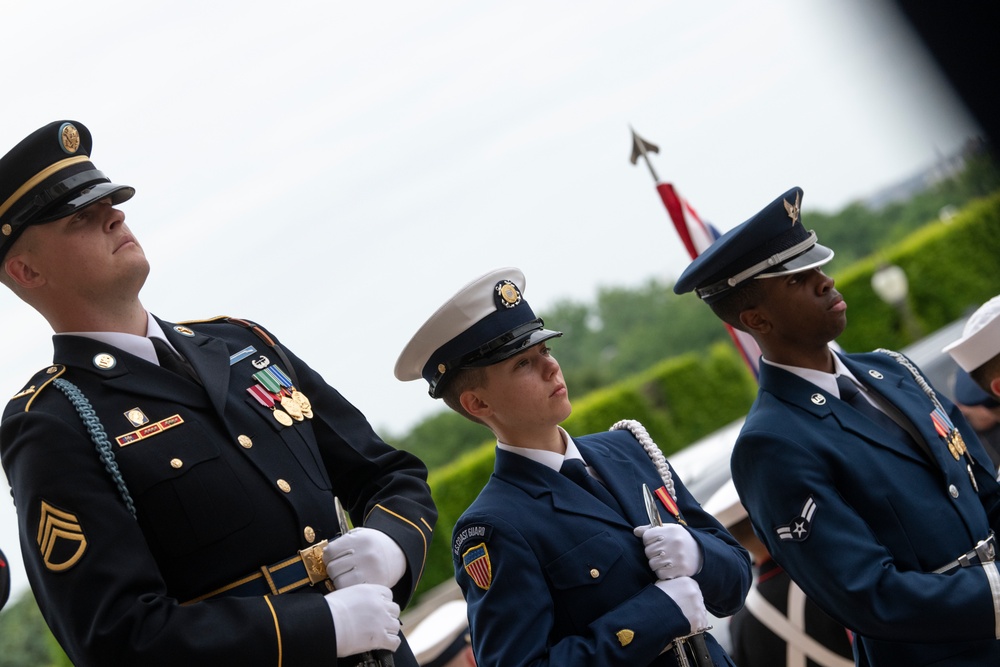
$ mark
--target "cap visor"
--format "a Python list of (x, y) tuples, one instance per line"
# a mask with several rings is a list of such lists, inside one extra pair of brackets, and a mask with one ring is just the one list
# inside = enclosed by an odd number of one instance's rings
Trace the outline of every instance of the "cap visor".
[(472, 367), (489, 366), (509, 358), (525, 350), (553, 337), (561, 337), (563, 332), (544, 329), (537, 329), (517, 338), (497, 349), (487, 356), (469, 364)]
[(816, 242), (809, 250), (786, 261), (754, 277), (757, 278), (767, 278), (788, 275), (808, 270), (824, 265), (834, 257), (834, 251)]

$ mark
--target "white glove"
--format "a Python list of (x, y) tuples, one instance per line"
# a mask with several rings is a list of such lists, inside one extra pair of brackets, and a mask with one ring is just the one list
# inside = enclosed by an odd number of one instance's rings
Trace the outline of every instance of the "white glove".
[(337, 589), (365, 583), (376, 583), (391, 588), (402, 578), (406, 570), (406, 560), (401, 548), (387, 535), (379, 530), (359, 527), (332, 541), (324, 548), (323, 559), (328, 575)]
[(395, 651), (401, 643), (399, 635), (400, 627), (399, 617), (400, 607), (393, 601), (391, 591), (386, 587), (374, 584), (360, 584), (325, 594), (334, 622), (338, 658), (380, 649)]
[(703, 559), (700, 546), (685, 527), (677, 524), (667, 524), (656, 527), (648, 525), (635, 528), (633, 533), (642, 539), (645, 546), (644, 552), (649, 561), (649, 566), (658, 579), (664, 580), (684, 576), (693, 576), (701, 570)]
[(689, 577), (682, 577), (669, 580), (656, 582), (655, 586), (667, 594), (677, 605), (690, 624), (692, 633), (704, 630), (709, 626), (708, 614), (704, 604), (704, 600), (698, 583)]

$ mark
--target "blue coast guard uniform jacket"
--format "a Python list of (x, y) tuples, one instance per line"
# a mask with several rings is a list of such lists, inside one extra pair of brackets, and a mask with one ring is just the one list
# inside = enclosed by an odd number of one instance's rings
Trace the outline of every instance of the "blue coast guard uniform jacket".
[[(468, 603), (472, 642), (479, 667), (559, 666), (594, 667), (657, 665), (677, 667), (674, 653), (660, 654), (674, 637), (689, 634), (691, 626), (675, 603), (654, 585), (655, 577), (643, 552), (642, 540), (633, 534), (633, 527), (649, 524), (641, 489), (644, 482), (653, 490), (664, 485), (645, 451), (628, 430), (620, 430), (573, 439), (587, 463), (596, 469), (626, 513), (626, 519), (559, 472), (518, 455), (497, 449), (494, 473), (473, 505), (461, 516), (454, 529), (453, 548), (457, 580)], [(749, 555), (715, 519), (703, 511), (674, 473), (678, 505), (704, 555), (704, 565), (694, 579), (699, 583), (708, 609), (719, 617), (729, 615), (741, 607), (751, 581)], [(706, 639), (716, 666), (733, 664), (711, 636)], [(675, 520), (661, 505), (664, 524)], [(479, 584), (470, 574), (465, 562), (475, 571)]]
[(956, 461), (931, 422), (932, 403), (908, 370), (884, 353), (840, 356), (858, 380), (890, 400), (913, 423), (932, 452), (933, 462), (916, 445), (893, 439), (841, 399), (782, 369), (761, 363), (760, 390), (736, 444), (732, 460), (733, 479), (761, 541), (810, 598), (856, 634), (855, 654), (859, 665), (912, 667), (932, 665), (954, 667), (1000, 665), (1000, 621), (987, 576), (996, 574), (995, 564), (958, 568), (941, 575), (932, 572), (956, 559), (1000, 526), (1000, 491), (990, 459), (955, 406), (939, 394), (939, 399), (968, 445), (979, 492), (974, 491), (963, 457)]
[[(355, 523), (387, 532), (406, 554), (407, 572), (392, 593), (401, 606), (409, 599), (421, 573), (436, 514), (420, 460), (388, 446), (373, 432), (363, 415), (308, 366), (286, 350), (291, 368), (282, 368), (311, 401), (314, 417), (285, 427), (246, 392), (264, 359), (284, 367), (275, 350), (248, 328), (222, 320), (177, 327), (160, 322), (169, 341), (190, 361), (205, 386), (106, 344), (76, 336), (54, 336), (54, 364), (34, 377), (6, 407), (0, 432), (3, 467), (12, 486), (27, 574), (44, 617), (76, 665), (337, 665), (335, 632), (322, 583), (280, 595), (222, 596), (187, 605), (182, 604), (255, 573), (339, 532), (333, 497), (337, 494)], [(53, 380), (68, 379), (85, 394), (104, 429), (135, 512), (134, 518), (74, 407)], [(154, 434), (130, 441), (127, 435), (138, 430), (126, 415), (147, 417)], [(405, 643), (396, 656), (396, 665), (416, 665)]]

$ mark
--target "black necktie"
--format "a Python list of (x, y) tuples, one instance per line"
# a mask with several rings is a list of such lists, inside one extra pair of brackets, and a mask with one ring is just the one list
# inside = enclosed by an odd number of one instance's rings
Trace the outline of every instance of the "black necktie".
[(163, 339), (156, 337), (150, 338), (156, 353), (160, 366), (199, 384), (201, 383), (193, 368), (188, 361), (172, 350), (168, 343)]
[(564, 460), (560, 472), (603, 502), (620, 515), (625, 516), (622, 508), (614, 497), (601, 482), (589, 474), (583, 461), (575, 458)]
[(836, 380), (840, 392), (841, 398), (882, 428), (908, 441), (911, 440), (909, 433), (890, 416), (876, 407), (864, 397), (856, 384), (848, 377), (844, 375), (837, 375)]

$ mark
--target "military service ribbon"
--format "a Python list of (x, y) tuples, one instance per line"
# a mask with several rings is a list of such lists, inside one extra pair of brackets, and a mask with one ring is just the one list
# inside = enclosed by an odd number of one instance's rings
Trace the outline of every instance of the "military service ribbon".
[(271, 410), (274, 417), (278, 422), (285, 426), (291, 426), (294, 420), (285, 412), (275, 406), (276, 400), (273, 395), (264, 388), (259, 385), (254, 385), (247, 388), (247, 392), (252, 396), (263, 406)]
[(669, 493), (665, 486), (662, 486), (654, 491), (654, 493), (672, 516), (682, 525), (687, 525), (680, 513), (679, 507)]

